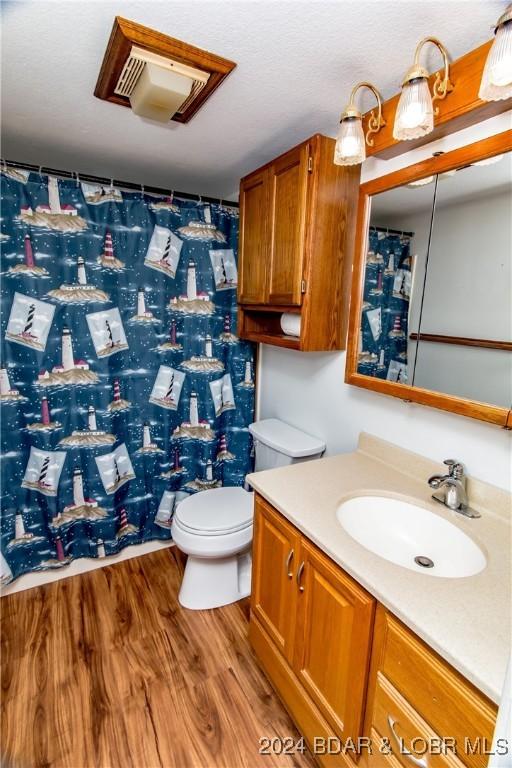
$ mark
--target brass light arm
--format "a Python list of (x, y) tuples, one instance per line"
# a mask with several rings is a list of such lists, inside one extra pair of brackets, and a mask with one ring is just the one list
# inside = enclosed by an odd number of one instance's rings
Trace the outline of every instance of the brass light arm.
[[(425, 77), (428, 79), (429, 75), (428, 71), (420, 63), (420, 55), (423, 48), (428, 42), (435, 45), (442, 54), (444, 66), (444, 72), (443, 76), (438, 70), (432, 90), (432, 102), (444, 99), (448, 93), (453, 90), (453, 85), (449, 78), (449, 64), (448, 53), (445, 47), (437, 38), (428, 36), (421, 40), (418, 44), (416, 48), (413, 66), (408, 71), (404, 83), (409, 82), (418, 77)], [(438, 115), (438, 107), (436, 107), (433, 114)]]
[(378, 90), (370, 82), (362, 81), (354, 86), (351, 92), (348, 105), (341, 117), (341, 120), (351, 117), (362, 118), (361, 113), (355, 105), (355, 98), (357, 91), (363, 88), (369, 89), (374, 95), (377, 101), (378, 108), (377, 115), (372, 108), (368, 122), (368, 129), (365, 136), (365, 141), (368, 146), (373, 146), (373, 140), (370, 136), (378, 132), (381, 128), (387, 124), (382, 114), (382, 98)]

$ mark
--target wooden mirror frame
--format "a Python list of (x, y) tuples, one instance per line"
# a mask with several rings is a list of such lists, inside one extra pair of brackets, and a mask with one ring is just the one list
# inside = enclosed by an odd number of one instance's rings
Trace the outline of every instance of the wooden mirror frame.
[(369, 227), (370, 198), (377, 194), (409, 183), (425, 177), (456, 169), (477, 161), (512, 150), (512, 131), (506, 131), (471, 144), (422, 161), (384, 176), (372, 180), (360, 186), (351, 297), (345, 379), (346, 383), (395, 397), (407, 402), (413, 402), (492, 423), (512, 430), (512, 408), (502, 407), (409, 385), (376, 378), (358, 373), (359, 333), (360, 329)]

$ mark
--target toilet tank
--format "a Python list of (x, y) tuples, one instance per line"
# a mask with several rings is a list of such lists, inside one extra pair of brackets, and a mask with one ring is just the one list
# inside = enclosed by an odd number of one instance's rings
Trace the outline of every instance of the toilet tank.
[(270, 469), (318, 458), (325, 452), (325, 443), (318, 439), (309, 435), (298, 429), (277, 419), (272, 418), (255, 422), (248, 427), (253, 437), (255, 448), (255, 471)]

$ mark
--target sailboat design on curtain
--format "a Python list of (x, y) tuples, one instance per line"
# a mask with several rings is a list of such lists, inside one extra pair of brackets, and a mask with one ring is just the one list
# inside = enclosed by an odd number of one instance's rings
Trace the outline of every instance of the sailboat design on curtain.
[(40, 227), (68, 233), (78, 232), (87, 228), (87, 223), (83, 218), (79, 216), (77, 210), (72, 204), (61, 204), (58, 179), (52, 176), (47, 176), (48, 204), (41, 204), (36, 206), (35, 211), (29, 206), (22, 206), (19, 215), (19, 219), (33, 227)]
[(174, 279), (176, 274), (183, 242), (168, 228), (156, 225), (153, 232), (144, 261), (146, 266), (161, 272)]

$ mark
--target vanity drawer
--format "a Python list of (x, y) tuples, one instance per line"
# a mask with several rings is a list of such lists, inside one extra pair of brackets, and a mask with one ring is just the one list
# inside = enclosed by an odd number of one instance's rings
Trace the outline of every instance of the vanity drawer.
[(387, 754), (387, 746), (378, 732), (373, 727), (370, 731), (371, 744), (372, 746), (371, 752), (364, 753), (360, 764), (362, 768), (402, 768), (401, 763), (391, 754)]
[[(463, 764), (472, 768), (485, 768), (489, 757), (484, 753), (491, 745), (497, 709), (490, 701), (392, 615), (379, 605), (377, 616), (373, 657), (373, 675), (384, 676), (427, 724), (441, 737), (456, 739), (459, 758)], [(478, 754), (470, 754), (466, 748), (467, 740), (477, 744), (479, 738), (481, 747)]]
[(372, 724), (382, 737), (386, 739), (395, 758), (405, 768), (416, 766), (423, 768), (463, 768), (463, 763), (454, 755), (453, 751), (443, 748), (442, 739), (409, 704), (383, 675), (378, 672), (371, 718)]

